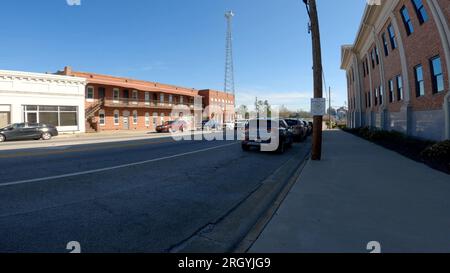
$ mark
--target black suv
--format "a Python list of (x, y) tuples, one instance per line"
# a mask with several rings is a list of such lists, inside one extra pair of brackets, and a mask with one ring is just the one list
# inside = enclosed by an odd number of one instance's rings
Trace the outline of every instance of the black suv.
[[(278, 137), (278, 143), (276, 151), (282, 154), (288, 146), (289, 148), (293, 143), (293, 138), (294, 138), (291, 127), (289, 127), (285, 120), (261, 119), (250, 120), (250, 121), (246, 123), (245, 128), (245, 138), (241, 143), (243, 151), (248, 151), (252, 147), (256, 147), (261, 148), (263, 144), (267, 144), (271, 143), (272, 139), (271, 140), (272, 135), (271, 133), (273, 129), (278, 130), (277, 139)], [(264, 123), (267, 123), (264, 129)]]
[(16, 123), (0, 129), (0, 142), (12, 140), (19, 140), (32, 139), (37, 140), (41, 139), (45, 140), (49, 140), (53, 137), (58, 135), (58, 132), (55, 126), (51, 125), (34, 123)]

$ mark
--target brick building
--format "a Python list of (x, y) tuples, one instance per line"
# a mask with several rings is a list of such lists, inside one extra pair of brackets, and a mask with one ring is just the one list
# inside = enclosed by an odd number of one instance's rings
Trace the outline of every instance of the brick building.
[(342, 69), (346, 70), (347, 77), (349, 110), (348, 119), (349, 126), (353, 128), (367, 126), (376, 127), (387, 130), (395, 130), (403, 132), (409, 135), (427, 139), (442, 140), (450, 138), (450, 69), (450, 0), (382, 0), (380, 5), (367, 5), (357, 36), (353, 45), (343, 45), (342, 50)]
[(178, 119), (180, 111), (184, 113), (183, 117), (190, 125), (193, 130), (200, 123), (202, 118), (206, 118), (211, 115), (202, 111), (207, 107), (220, 102), (234, 104), (234, 97), (223, 92), (211, 90), (199, 90), (158, 83), (91, 73), (74, 71), (69, 67), (65, 67), (63, 71), (58, 71), (57, 74), (82, 78), (86, 78), (85, 103), (86, 127), (87, 131), (122, 130), (147, 130), (152, 131), (164, 122)]

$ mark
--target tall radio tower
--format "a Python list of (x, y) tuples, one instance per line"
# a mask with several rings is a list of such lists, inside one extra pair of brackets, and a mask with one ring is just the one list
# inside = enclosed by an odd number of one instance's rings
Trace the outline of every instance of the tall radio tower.
[(229, 11), (225, 13), (225, 18), (227, 19), (227, 23), (226, 46), (226, 54), (225, 73), (224, 92), (233, 94), (233, 96), (235, 95), (234, 74), (233, 54), (232, 43), (232, 18), (234, 17), (234, 13), (231, 11)]

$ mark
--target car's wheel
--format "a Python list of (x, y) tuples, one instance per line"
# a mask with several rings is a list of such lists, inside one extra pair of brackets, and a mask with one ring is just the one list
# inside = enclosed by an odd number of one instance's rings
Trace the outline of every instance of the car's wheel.
[(243, 144), (241, 146), (243, 151), (249, 151), (250, 149), (251, 148), (247, 145)]
[(0, 134), (0, 142), (4, 142), (6, 139), (4, 135)]
[(49, 132), (46, 132), (42, 134), (41, 138), (44, 140), (49, 140), (53, 137), (52, 136)]

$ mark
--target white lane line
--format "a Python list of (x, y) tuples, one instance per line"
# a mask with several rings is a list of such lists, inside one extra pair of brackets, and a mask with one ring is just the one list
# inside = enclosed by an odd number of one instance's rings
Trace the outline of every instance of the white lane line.
[(142, 161), (115, 166), (97, 169), (87, 171), (77, 172), (66, 174), (54, 176), (33, 179), (23, 180), (11, 182), (3, 183), (0, 184), (0, 187), (4, 187), (8, 186), (17, 185), (36, 182), (52, 180), (77, 176), (96, 173), (102, 172), (124, 168), (146, 164), (159, 161), (180, 157), (213, 150), (229, 146), (237, 144), (235, 142), (233, 143), (227, 144), (199, 150), (178, 154), (159, 158)]

